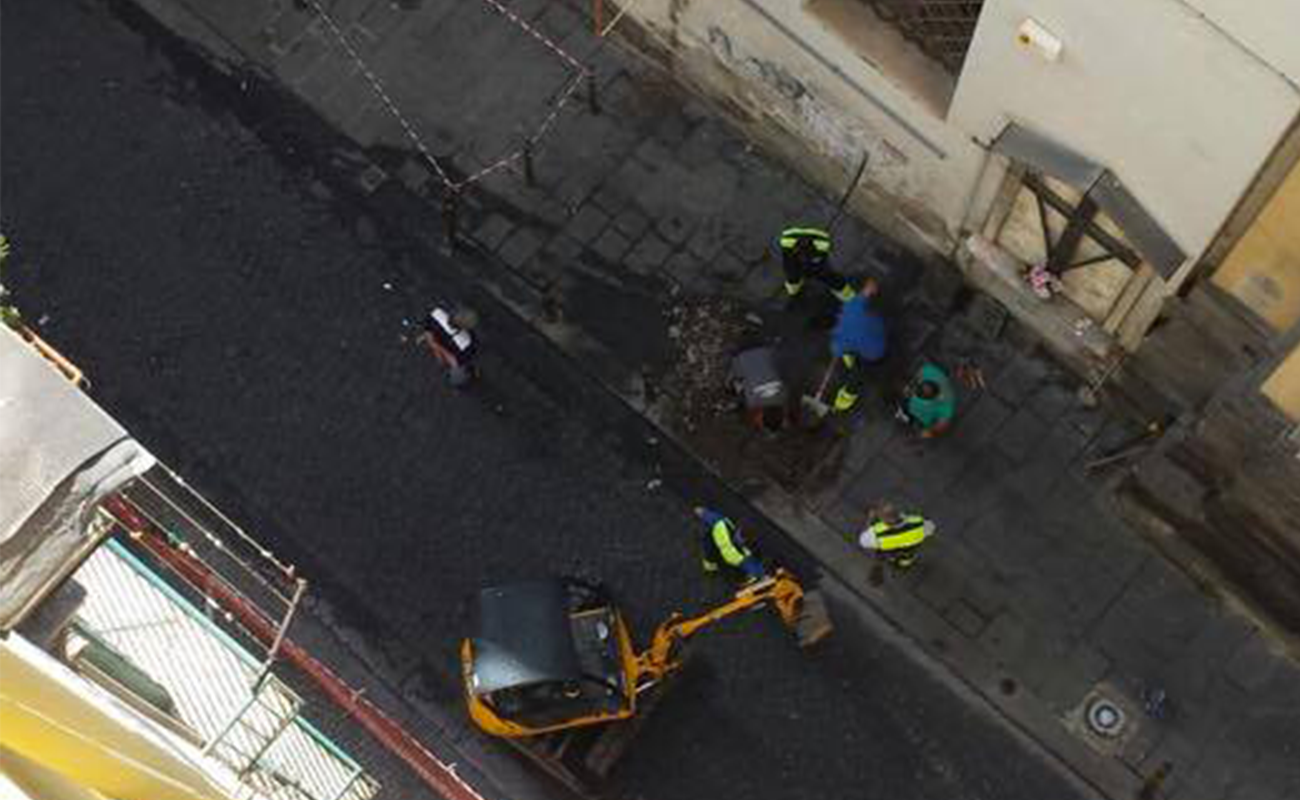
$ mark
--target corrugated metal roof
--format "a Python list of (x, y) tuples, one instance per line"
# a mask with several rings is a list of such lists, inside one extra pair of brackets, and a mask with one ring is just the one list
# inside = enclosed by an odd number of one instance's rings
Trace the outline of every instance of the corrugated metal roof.
[(76, 580), (88, 591), (76, 620), (168, 691), (174, 701), (177, 718), (202, 739), (208, 752), (231, 769), (262, 797), (289, 800), (367, 800), (380, 788), (358, 765), (299, 715), (303, 701), (272, 674), (264, 674), (261, 662), (205, 615), (214, 610), (197, 608), (119, 543), (112, 540), (95, 552), (76, 573)]

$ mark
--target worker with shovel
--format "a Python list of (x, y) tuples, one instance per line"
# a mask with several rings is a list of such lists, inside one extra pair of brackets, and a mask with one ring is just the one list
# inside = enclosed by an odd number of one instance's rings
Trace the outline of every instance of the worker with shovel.
[(778, 370), (775, 349), (768, 344), (742, 350), (732, 359), (731, 376), (731, 389), (742, 401), (747, 420), (754, 428), (769, 434), (775, 434), (785, 427), (789, 420), (789, 398), (786, 384)]
[(865, 382), (864, 369), (866, 364), (876, 363), (884, 359), (886, 352), (886, 329), (884, 320), (874, 303), (880, 289), (875, 278), (867, 278), (856, 296), (842, 305), (831, 339), (832, 356), (843, 368), (843, 379), (834, 399), (833, 408), (837, 413), (846, 413), (856, 405)]

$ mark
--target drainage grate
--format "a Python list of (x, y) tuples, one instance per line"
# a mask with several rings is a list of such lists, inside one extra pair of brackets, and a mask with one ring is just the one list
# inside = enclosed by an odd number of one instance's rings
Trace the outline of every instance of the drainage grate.
[(1127, 721), (1127, 716), (1119, 706), (1105, 697), (1096, 697), (1086, 710), (1084, 717), (1086, 724), (1092, 733), (1107, 738), (1117, 738), (1123, 734)]
[(1133, 737), (1140, 727), (1140, 716), (1134, 703), (1114, 686), (1109, 684), (1100, 684), (1087, 693), (1076, 707), (1065, 715), (1064, 722), (1068, 729), (1099, 753), (1110, 756), (1118, 754)]

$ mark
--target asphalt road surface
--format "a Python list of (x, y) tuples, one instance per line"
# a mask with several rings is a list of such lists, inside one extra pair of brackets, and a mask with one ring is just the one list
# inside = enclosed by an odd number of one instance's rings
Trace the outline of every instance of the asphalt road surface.
[[(261, 537), (302, 565), (331, 600), (380, 638), (395, 637), (424, 653), (449, 705), (457, 704), (454, 645), (464, 633), (463, 601), (484, 584), (555, 572), (601, 577), (614, 588), (642, 636), (669, 610), (699, 608), (724, 596), (724, 587), (699, 574), (690, 505), (716, 502), (746, 519), (744, 507), (651, 437), (651, 430), (585, 379), (583, 371), (479, 292), (435, 253), (390, 245), (382, 225), (359, 217), (315, 183), (309, 159), (282, 141), (273, 150), (103, 2), (21, 0), (5, 5), (2, 34), (2, 216), (16, 250), (5, 275), (27, 317), (93, 378), (92, 394), (142, 440)], [(628, 798), (1070, 798), (1075, 791), (983, 711), (967, 704), (842, 613), (835, 639), (815, 654), (800, 653), (773, 619), (747, 616), (699, 639), (694, 674), (654, 717), (610, 788)], [(438, 296), (469, 301), (483, 314), (486, 386), (465, 395), (446, 388), (403, 326)], [(761, 521), (750, 521), (756, 539), (808, 575), (813, 568)]]

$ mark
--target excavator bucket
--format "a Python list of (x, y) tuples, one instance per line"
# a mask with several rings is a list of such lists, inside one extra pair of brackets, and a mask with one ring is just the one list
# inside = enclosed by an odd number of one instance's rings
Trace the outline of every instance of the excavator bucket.
[(800, 647), (805, 648), (810, 647), (821, 641), (833, 631), (833, 626), (824, 597), (820, 591), (812, 590), (804, 593), (799, 614), (794, 624), (794, 631)]

